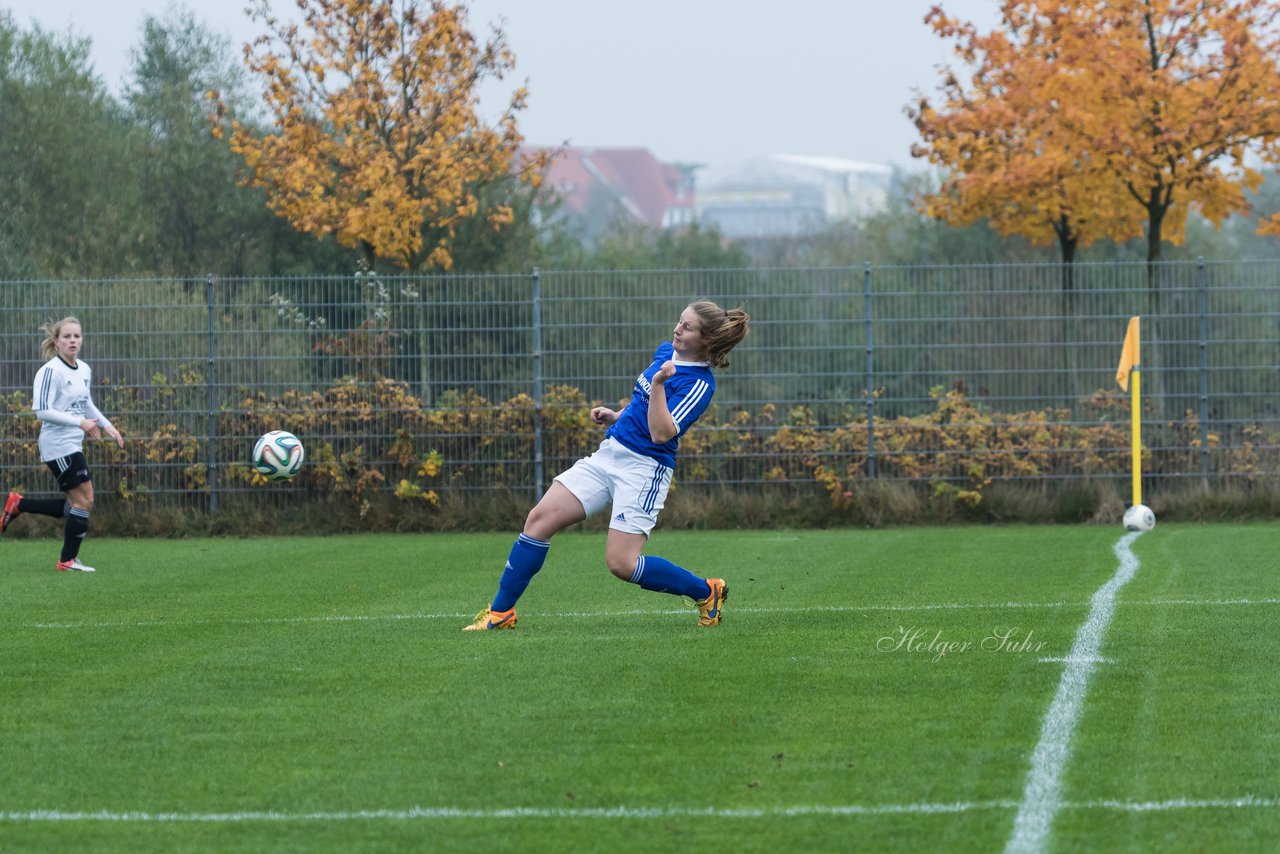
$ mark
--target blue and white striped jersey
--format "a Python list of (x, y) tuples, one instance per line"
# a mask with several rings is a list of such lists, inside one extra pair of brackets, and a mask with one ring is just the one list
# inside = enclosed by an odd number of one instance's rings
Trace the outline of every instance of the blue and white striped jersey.
[(665, 384), (667, 403), (678, 429), (676, 437), (662, 444), (655, 443), (650, 436), (648, 424), (648, 411), (652, 378), (660, 369), (663, 363), (673, 358), (673, 344), (667, 340), (656, 349), (651, 363), (636, 380), (631, 400), (606, 435), (613, 438), (631, 450), (654, 459), (667, 467), (674, 468), (679, 439), (699, 418), (709, 406), (715, 391), (715, 378), (707, 362), (675, 361), (677, 371)]

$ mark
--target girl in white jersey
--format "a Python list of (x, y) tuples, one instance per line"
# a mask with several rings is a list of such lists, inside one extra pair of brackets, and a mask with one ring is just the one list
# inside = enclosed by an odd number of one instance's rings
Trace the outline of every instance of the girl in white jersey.
[(80, 545), (87, 532), (94, 498), (92, 481), (82, 449), (85, 435), (98, 440), (104, 432), (122, 448), (125, 444), (120, 433), (93, 403), (91, 395), (91, 368), (79, 356), (83, 342), (82, 326), (74, 316), (43, 325), (46, 337), (41, 346), (42, 355), (49, 360), (37, 372), (33, 385), (32, 407), (41, 423), (38, 443), (41, 461), (47, 463), (66, 499), (32, 499), (10, 491), (0, 521), (1, 534), (15, 516), (28, 512), (65, 519), (63, 548), (56, 568), (60, 571), (95, 571), (78, 560)]
[(599, 449), (558, 476), (527, 517), (524, 528), (510, 551), (494, 601), (463, 630), (511, 629), (516, 625), (515, 603), (544, 563), (552, 535), (612, 505), (604, 563), (616, 577), (645, 589), (692, 598), (699, 611), (699, 626), (719, 626), (728, 589), (722, 578), (703, 578), (661, 557), (641, 554), (665, 500), (675, 464), (678, 441), (709, 406), (716, 386), (712, 368), (728, 367), (728, 352), (748, 334), (750, 317), (741, 309), (725, 310), (710, 300), (698, 300), (684, 309), (669, 341), (660, 344), (633, 386), (632, 399), (621, 411), (596, 406), (590, 413), (593, 422), (609, 428)]

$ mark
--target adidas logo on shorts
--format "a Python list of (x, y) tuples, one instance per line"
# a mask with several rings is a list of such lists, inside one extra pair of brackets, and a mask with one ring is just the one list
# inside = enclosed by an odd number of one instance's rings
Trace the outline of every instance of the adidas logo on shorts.
[(621, 522), (626, 522), (625, 513), (620, 513), (614, 517), (614, 521)]

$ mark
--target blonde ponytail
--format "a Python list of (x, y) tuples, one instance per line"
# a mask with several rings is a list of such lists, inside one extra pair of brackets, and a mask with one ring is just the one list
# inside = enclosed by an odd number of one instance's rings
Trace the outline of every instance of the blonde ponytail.
[(705, 352), (704, 357), (714, 368), (724, 368), (729, 366), (728, 353), (748, 334), (750, 327), (750, 317), (741, 307), (727, 310), (710, 300), (703, 299), (691, 303), (689, 307), (697, 314), (701, 322), (701, 338)]

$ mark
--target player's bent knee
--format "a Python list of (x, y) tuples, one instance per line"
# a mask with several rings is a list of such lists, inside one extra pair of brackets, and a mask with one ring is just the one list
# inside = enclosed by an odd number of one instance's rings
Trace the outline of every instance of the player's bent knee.
[(613, 575), (623, 581), (630, 581), (634, 574), (636, 565), (636, 558), (628, 557), (616, 557), (610, 555), (606, 557), (606, 566)]
[(587, 514), (581, 500), (559, 482), (553, 482), (546, 493), (529, 512), (526, 517), (524, 532), (528, 535), (543, 540), (547, 540), (556, 533), (586, 518)]
[(523, 529), (524, 534), (539, 540), (548, 541), (559, 530), (550, 514), (544, 510), (540, 510), (536, 505), (527, 515)]

